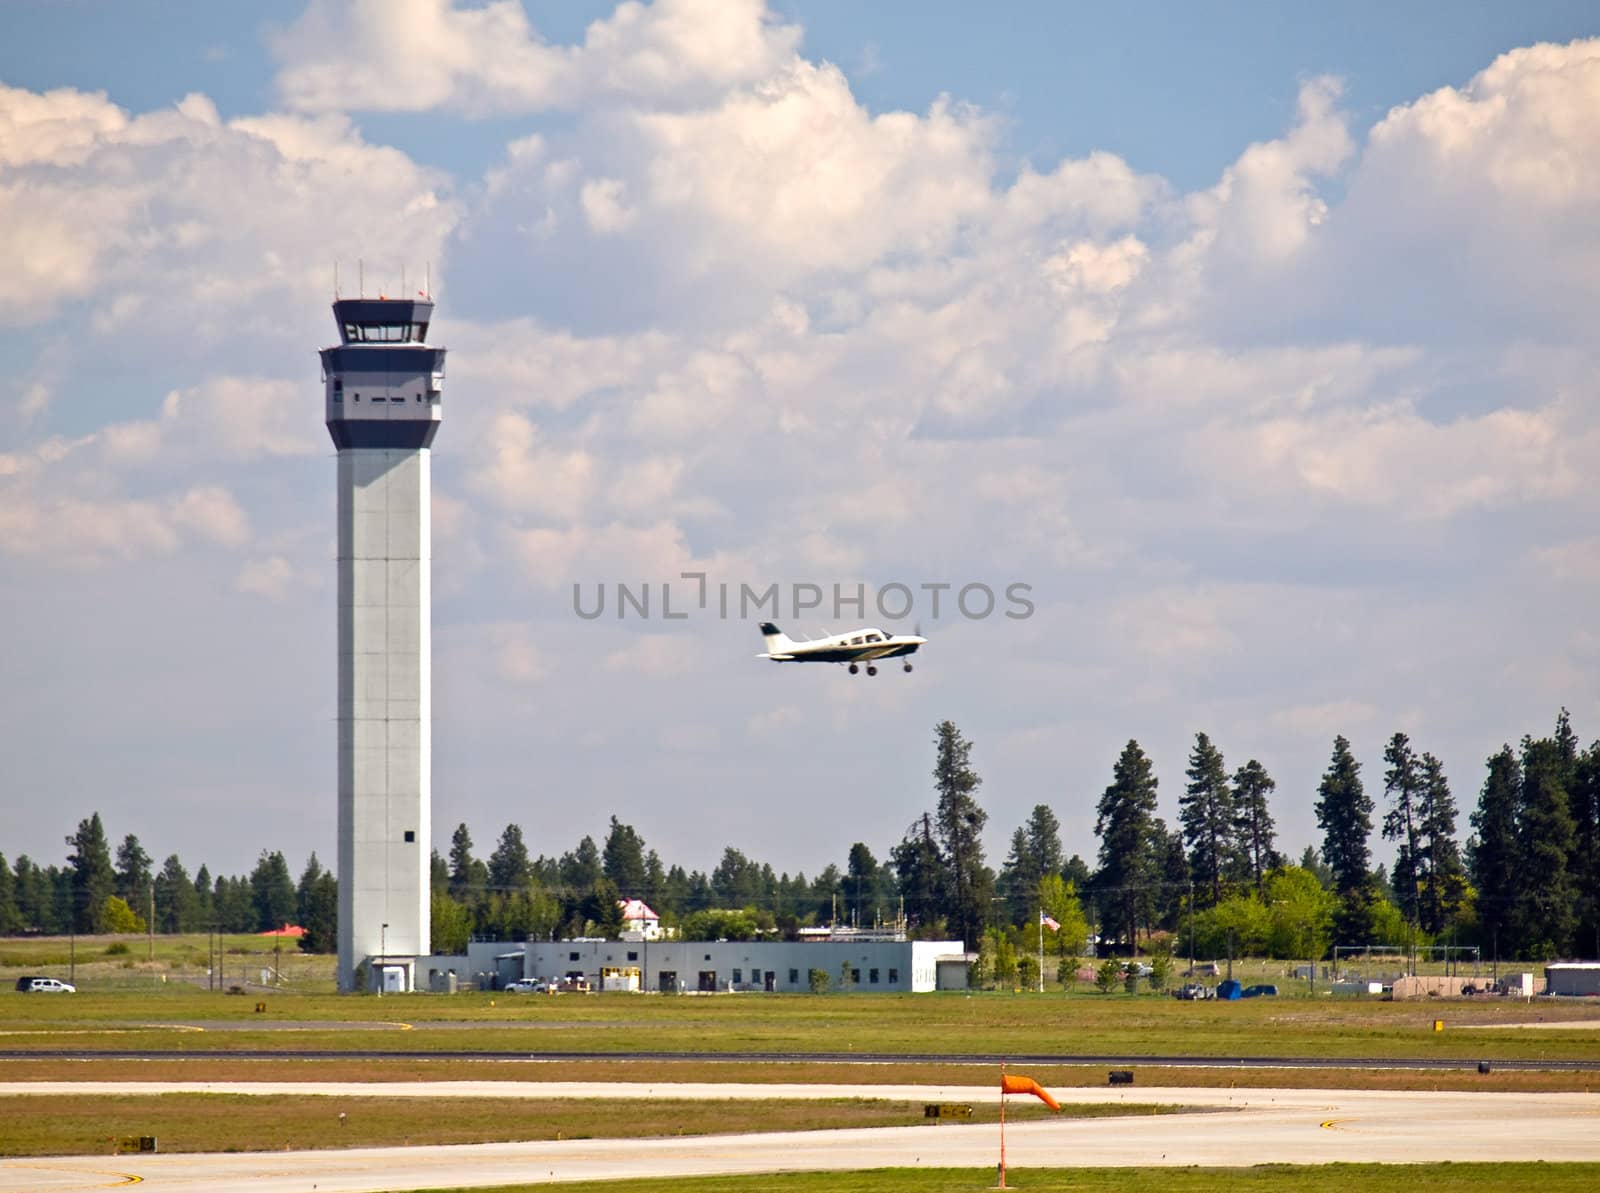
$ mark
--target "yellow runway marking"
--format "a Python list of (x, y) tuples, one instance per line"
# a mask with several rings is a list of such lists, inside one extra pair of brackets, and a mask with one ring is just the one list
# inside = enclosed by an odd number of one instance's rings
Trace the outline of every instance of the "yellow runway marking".
[(84, 1170), (47, 1165), (10, 1162), (0, 1162), (0, 1166), (12, 1169), (24, 1169), (74, 1174), (87, 1171), (89, 1175), (110, 1176), (117, 1178), (113, 1183), (92, 1186), (98, 1188), (109, 1188), (124, 1187), (144, 1182), (140, 1175), (118, 1172), (109, 1172), (98, 1170)]
[(44, 1037), (83, 1035), (129, 1034), (154, 1031), (205, 1032), (205, 1027), (193, 1025), (169, 1024), (145, 1024), (137, 1027), (125, 1028), (81, 1028), (65, 1029), (43, 1028), (13, 1029), (0, 1029), (0, 1035)]
[(1324, 1121), (1319, 1124), (1322, 1129), (1335, 1130), (1339, 1130), (1341, 1124), (1356, 1121), (1352, 1119), (1330, 1119)]

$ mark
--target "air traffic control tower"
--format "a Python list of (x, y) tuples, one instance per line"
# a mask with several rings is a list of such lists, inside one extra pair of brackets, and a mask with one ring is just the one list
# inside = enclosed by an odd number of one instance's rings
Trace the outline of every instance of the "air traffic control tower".
[(431, 620), (430, 446), (439, 424), (445, 350), (425, 344), (433, 302), (346, 298), (333, 303), (341, 343), (321, 351), (327, 426), (337, 450), (338, 681), (338, 989), (413, 990), (416, 958), (430, 952), (431, 754)]

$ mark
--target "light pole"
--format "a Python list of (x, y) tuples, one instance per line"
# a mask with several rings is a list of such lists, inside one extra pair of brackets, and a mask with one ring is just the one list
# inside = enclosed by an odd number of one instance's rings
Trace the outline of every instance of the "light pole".
[(380, 932), (380, 948), (378, 982), (378, 998), (382, 997), (385, 978), (386, 948), (386, 932), (389, 925), (383, 921)]
[(1193, 976), (1195, 961), (1195, 938), (1194, 915), (1195, 911), (1194, 900), (1194, 885), (1192, 878), (1189, 883), (1188, 900), (1189, 944), (1190, 976)]

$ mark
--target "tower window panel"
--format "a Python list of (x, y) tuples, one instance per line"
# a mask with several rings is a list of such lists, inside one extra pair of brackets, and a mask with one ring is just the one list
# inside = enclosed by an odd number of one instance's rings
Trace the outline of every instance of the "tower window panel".
[(405, 843), (415, 843), (416, 838), (416, 834), (414, 830), (405, 830), (404, 835), (404, 839)]

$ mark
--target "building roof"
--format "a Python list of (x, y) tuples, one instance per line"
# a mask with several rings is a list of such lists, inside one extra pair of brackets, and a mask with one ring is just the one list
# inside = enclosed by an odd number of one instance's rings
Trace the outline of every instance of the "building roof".
[(621, 909), (621, 917), (624, 921), (635, 920), (659, 920), (659, 916), (641, 900), (637, 899), (618, 900)]

